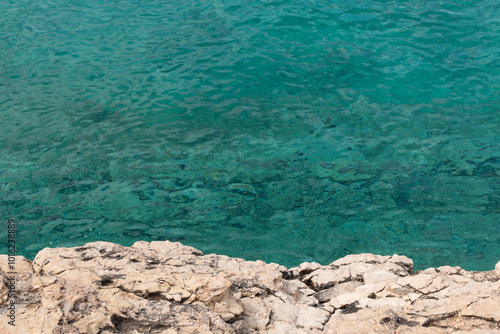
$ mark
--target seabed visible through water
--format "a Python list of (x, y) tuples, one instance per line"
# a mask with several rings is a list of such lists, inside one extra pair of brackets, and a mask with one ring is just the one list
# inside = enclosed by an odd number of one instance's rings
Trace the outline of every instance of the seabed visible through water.
[[(253, 260), (258, 259), (293, 266), (308, 260), (325, 264), (350, 253), (402, 254), (414, 259), (416, 269), (447, 264), (471, 270), (490, 270), (500, 257), (500, 130), (499, 3), (494, 1), (305, 1), (103, 1), (63, 0), (12, 0), (1, 4), (0, 39), (0, 211), (4, 222), (13, 217), (18, 225), (17, 245), (19, 253), (31, 259), (43, 247), (76, 246), (98, 239), (128, 245), (138, 240), (172, 240), (210, 252)], [(0, 253), (7, 253), (7, 232), (0, 234)]]

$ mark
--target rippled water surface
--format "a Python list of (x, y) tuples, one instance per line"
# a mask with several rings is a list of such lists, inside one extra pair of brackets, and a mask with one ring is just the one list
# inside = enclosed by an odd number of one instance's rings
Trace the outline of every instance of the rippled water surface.
[[(161, 1), (5, 0), (0, 5), (0, 206), (1, 220), (15, 219), (18, 226), (17, 244), (19, 253), (31, 258), (43, 247), (74, 246), (99, 239), (129, 245), (138, 240), (174, 240), (211, 252), (294, 265), (306, 260), (326, 264), (349, 253), (404, 254), (414, 259), (417, 268), (450, 264), (473, 270), (491, 270), (500, 257), (500, 5), (498, 1), (409, 0), (405, 1), (267, 0)], [(0, 235), (0, 253), (7, 253), (7, 228)]]

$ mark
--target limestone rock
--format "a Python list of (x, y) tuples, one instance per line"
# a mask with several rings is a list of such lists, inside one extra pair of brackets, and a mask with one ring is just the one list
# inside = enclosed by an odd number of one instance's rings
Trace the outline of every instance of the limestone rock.
[(407, 270), (412, 270), (414, 265), (412, 260), (405, 256), (401, 256), (396, 254), (394, 254), (391, 258), (386, 261), (389, 263), (393, 263), (405, 268)]
[(306, 282), (310, 282), (315, 290), (320, 290), (328, 288), (333, 286), (338, 283), (350, 280), (350, 270), (348, 266), (344, 266), (334, 270), (319, 269), (314, 271), (303, 279), (305, 283)]
[(497, 294), (495, 297), (482, 299), (474, 303), (469, 305), (463, 312), (462, 310), (462, 315), (466, 316), (477, 317), (489, 320), (495, 322), (500, 322), (500, 296)]
[(395, 282), (398, 278), (398, 276), (390, 272), (382, 270), (376, 270), (378, 271), (374, 271), (367, 273), (363, 274), (363, 281), (367, 284), (381, 283), (385, 282), (387, 283), (391, 282)]
[[(413, 261), (404, 256), (384, 256), (369, 254), (349, 255), (326, 266), (315, 263), (305, 263), (289, 270), (282, 266), (212, 254), (205, 255), (200, 251), (176, 242), (162, 241), (147, 242), (139, 241), (129, 248), (106, 242), (96, 242), (73, 248), (44, 248), (32, 262), (20, 256), (15, 257), (16, 274), (12, 274), (7, 255), (0, 255), (0, 333), (38, 334), (43, 333), (93, 334), (140, 333), (354, 333), (498, 333), (500, 329), (500, 263), (491, 272), (468, 272), (458, 267), (444, 266), (413, 273)], [(9, 294), (12, 289), (16, 290), (15, 327), (9, 325), (9, 306), (13, 300)]]

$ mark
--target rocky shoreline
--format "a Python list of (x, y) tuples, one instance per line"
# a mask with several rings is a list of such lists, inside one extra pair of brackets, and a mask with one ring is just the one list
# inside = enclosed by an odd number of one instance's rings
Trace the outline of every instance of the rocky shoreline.
[(388, 333), (500, 333), (500, 261), (494, 270), (486, 272), (469, 272), (456, 267), (447, 266), (415, 272), (412, 260), (404, 256), (384, 256), (369, 254), (349, 255), (325, 266), (315, 263), (304, 263), (297, 267), (288, 269), (282, 266), (212, 254), (204, 255), (194, 248), (167, 241), (149, 243), (141, 241), (130, 247), (104, 242), (95, 242), (73, 248), (46, 248), (39, 252), (32, 263), (21, 256), (16, 256), (15, 303), (15, 327), (8, 324), (8, 296), (12, 281), (7, 263), (7, 255), (0, 255), (0, 272), (4, 283), (1, 287), (0, 333), (61, 333), (68, 334), (87, 333), (100, 334), (123, 333)]

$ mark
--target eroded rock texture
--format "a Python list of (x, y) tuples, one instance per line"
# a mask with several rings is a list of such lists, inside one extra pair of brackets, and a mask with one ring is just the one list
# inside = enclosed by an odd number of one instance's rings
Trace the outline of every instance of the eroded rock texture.
[(38, 254), (32, 263), (22, 257), (16, 258), (17, 281), (16, 327), (9, 326), (7, 314), (9, 279), (6, 254), (0, 256), (0, 273), (5, 283), (0, 286), (1, 311), (0, 333), (66, 333), (70, 334), (85, 333), (103, 334), (120, 333), (408, 333), (500, 333), (500, 264), (491, 272), (468, 272), (456, 267), (431, 268), (420, 272), (412, 272), (413, 262), (405, 256), (381, 256), (369, 254), (350, 255), (325, 266), (315, 263), (303, 263), (299, 267), (288, 269), (280, 265), (248, 261), (217, 255), (205, 255), (193, 248), (166, 241), (162, 242), (137, 242), (131, 248), (105, 242), (90, 243), (82, 247), (45, 249)]

